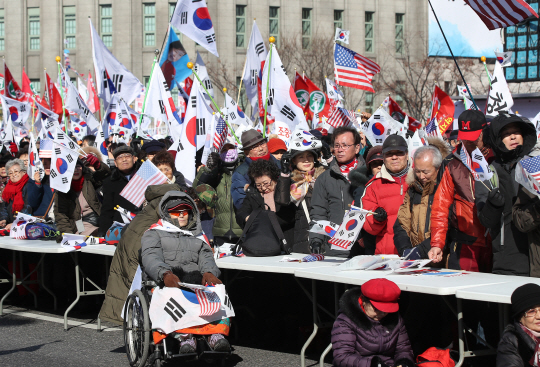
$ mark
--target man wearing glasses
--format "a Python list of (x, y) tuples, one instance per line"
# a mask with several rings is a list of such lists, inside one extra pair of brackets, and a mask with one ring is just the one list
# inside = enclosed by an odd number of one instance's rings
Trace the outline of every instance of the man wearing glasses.
[[(356, 189), (364, 190), (362, 183), (352, 184), (348, 177), (358, 171), (361, 167), (365, 167), (365, 161), (359, 153), (361, 146), (360, 142), (361, 138), (358, 132), (354, 128), (348, 127), (340, 127), (334, 130), (333, 137), (333, 141), (334, 155), (336, 159), (332, 159), (328, 170), (321, 174), (316, 180), (312, 196), (310, 215), (312, 221), (327, 220), (338, 224), (342, 222), (345, 212), (353, 201)], [(312, 253), (326, 253), (333, 256), (347, 256), (346, 252), (333, 250), (328, 252), (326, 248), (329, 237), (309, 232), (310, 249)]]
[(275, 163), (281, 170), (281, 165), (279, 161), (270, 154), (268, 148), (266, 139), (257, 130), (251, 129), (244, 132), (241, 137), (241, 140), (245, 156), (245, 160), (234, 172), (232, 176), (231, 195), (232, 193), (233, 203), (236, 209), (240, 209), (241, 206), (246, 195), (245, 191), (251, 182), (248, 176), (248, 169), (252, 162), (261, 159)]
[(101, 210), (101, 214), (99, 222), (99, 236), (104, 236), (113, 223), (112, 221), (123, 222), (119, 212), (114, 210), (114, 207), (118, 205), (123, 208), (136, 214), (140, 209), (119, 194), (121, 192), (139, 168), (139, 164), (135, 164), (137, 159), (130, 147), (124, 145), (117, 148), (113, 151), (114, 162), (116, 167), (112, 169), (112, 174), (103, 181), (103, 205)]

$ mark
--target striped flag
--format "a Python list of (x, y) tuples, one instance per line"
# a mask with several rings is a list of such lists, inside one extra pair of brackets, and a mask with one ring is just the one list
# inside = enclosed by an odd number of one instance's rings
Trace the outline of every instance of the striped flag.
[(367, 58), (362, 56), (351, 50), (338, 44), (335, 44), (334, 59), (334, 67), (335, 79), (338, 85), (375, 92), (371, 83), (373, 76), (380, 72), (380, 67), (374, 62)]
[(124, 188), (121, 192), (120, 195), (138, 207), (144, 202), (144, 194), (148, 186), (153, 185), (159, 185), (167, 182), (167, 178), (150, 160), (146, 160), (140, 167), (139, 169), (133, 177)]
[(488, 29), (492, 30), (500, 28), (505, 28), (519, 23), (529, 18), (534, 17), (539, 18), (537, 13), (525, 0), (464, 0), (477, 14), (486, 25)]
[(216, 293), (206, 291), (202, 289), (194, 289), (201, 308), (201, 312), (199, 316), (209, 316), (214, 314), (220, 310), (221, 306), (221, 301), (219, 297)]
[(522, 166), (527, 172), (527, 173), (537, 181), (537, 185), (539, 185), (540, 183), (540, 156), (530, 158), (521, 160), (520, 162)]
[(327, 122), (329, 124), (335, 128), (342, 126), (347, 126), (352, 125), (354, 120), (356, 120), (355, 113), (352, 111), (344, 109), (345, 108), (336, 107), (332, 112)]
[(440, 131), (436, 120), (436, 116), (425, 126), (425, 130), (428, 136), (440, 137)]
[(464, 146), (462, 146), (461, 149), (460, 156), (461, 160), (465, 166), (466, 166), (473, 176), (475, 180), (478, 180), (478, 174), (473, 170), (472, 169), (472, 161), (470, 156)]
[(227, 138), (228, 131), (228, 127), (226, 123), (223, 119), (224, 118), (219, 117), (216, 125), (213, 145), (215, 149), (220, 153), (221, 149), (225, 143)]

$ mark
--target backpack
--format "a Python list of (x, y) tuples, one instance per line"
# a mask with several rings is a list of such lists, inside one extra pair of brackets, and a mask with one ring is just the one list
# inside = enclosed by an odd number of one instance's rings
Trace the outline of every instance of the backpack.
[(455, 367), (455, 360), (452, 358), (450, 349), (439, 349), (435, 347), (430, 347), (423, 353), (417, 356), (417, 367)]

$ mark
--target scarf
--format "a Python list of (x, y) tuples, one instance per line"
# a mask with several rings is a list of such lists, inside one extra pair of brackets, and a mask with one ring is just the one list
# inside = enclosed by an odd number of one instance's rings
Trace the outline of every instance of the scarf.
[(403, 170), (397, 173), (393, 173), (388, 170), (388, 173), (393, 177), (401, 177), (405, 176), (408, 172), (409, 168), (408, 164)]
[(23, 188), (28, 181), (30, 177), (25, 173), (23, 177), (17, 182), (9, 181), (2, 193), (2, 198), (5, 203), (9, 203), (9, 201), (13, 200), (12, 207), (12, 213), (23, 210), (24, 205), (23, 193)]
[(529, 363), (532, 366), (540, 366), (540, 333), (532, 331), (520, 323), (520, 325), (522, 329), (528, 336), (532, 338), (535, 344), (535, 348), (533, 356)]
[(262, 196), (265, 204), (268, 206), (270, 211), (276, 212), (276, 206), (274, 196), (274, 191), (264, 194), (261, 193)]
[(266, 161), (270, 160), (270, 153), (267, 153), (266, 155), (259, 157), (249, 157), (252, 161), (256, 161), (261, 159), (264, 160), (268, 160)]
[[(178, 227), (164, 220), (160, 219), (158, 222), (150, 226), (149, 230), (160, 230), (171, 233), (181, 233), (187, 236), (194, 236), (192, 232), (178, 228)], [(203, 241), (208, 245), (209, 241), (207, 237), (204, 232), (202, 232), (195, 236), (197, 238)]]
[(71, 190), (73, 190), (75, 192), (81, 192), (83, 187), (84, 181), (84, 175), (78, 180), (76, 180), (72, 179), (71, 186)]
[(302, 176), (303, 178), (299, 181), (291, 184), (290, 189), (290, 193), (292, 202), (298, 206), (306, 195), (310, 187), (313, 188), (316, 180), (314, 176), (315, 172), (315, 169), (308, 172), (302, 172)]
[(349, 176), (350, 171), (356, 168), (358, 164), (358, 159), (355, 157), (354, 159), (347, 163), (340, 165), (340, 167), (339, 167), (342, 174), (348, 179), (348, 174)]

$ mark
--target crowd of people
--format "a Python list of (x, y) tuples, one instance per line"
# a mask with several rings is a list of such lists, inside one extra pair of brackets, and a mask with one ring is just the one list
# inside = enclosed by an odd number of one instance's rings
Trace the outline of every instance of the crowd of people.
[[(347, 257), (359, 255), (396, 254), (411, 259), (431, 259), (434, 266), (466, 271), (538, 277), (540, 272), (540, 199), (514, 180), (516, 165), (522, 159), (540, 154), (535, 126), (524, 117), (503, 112), (489, 122), (481, 111), (468, 110), (458, 117), (458, 131), (449, 131), (445, 138), (429, 137), (425, 145), (411, 152), (406, 139), (398, 135), (389, 135), (382, 145), (372, 147), (363, 134), (353, 127), (338, 127), (330, 134), (325, 130), (298, 131), (290, 140), (290, 150), (280, 138), (251, 129), (242, 134), (240, 147), (230, 142), (201, 162), (201, 154), (197, 154), (197, 175), (192, 185), (188, 185), (175, 161), (175, 151), (168, 150), (172, 143), (171, 139), (145, 140), (135, 136), (124, 142), (111, 135), (106, 158), (94, 146), (95, 136), (87, 136), (79, 143), (84, 154), (77, 160), (69, 191), (65, 193), (52, 189), (49, 180), (53, 143), (48, 140), (39, 140), (39, 156), (45, 168), (45, 177), (27, 175), (29, 155), (27, 138), (5, 148), (0, 159), (0, 227), (10, 230), (17, 212), (43, 218), (60, 232), (104, 237), (107, 242), (117, 244), (100, 318), (121, 323), (121, 312), (137, 267), (141, 263), (150, 278), (166, 286), (173, 286), (189, 272), (200, 273), (202, 283), (218, 283), (220, 274), (210, 251), (226, 243), (237, 244), (245, 256), (271, 256), (292, 252)], [(379, 280), (346, 292), (341, 301), (341, 312), (332, 331), (336, 366), (413, 366), (413, 353), (404, 322), (397, 313), (399, 290), (392, 282)], [(540, 325), (538, 314), (540, 299), (517, 301), (514, 311), (515, 321), (503, 336), (500, 366), (528, 366), (523, 353), (539, 356)], [(339, 224), (352, 205), (369, 211), (361, 232), (349, 252), (332, 249), (327, 236), (309, 231), (313, 223), (324, 220)], [(168, 178), (166, 184), (147, 187), (144, 204), (136, 206), (120, 194), (145, 160), (149, 160)], [(477, 182), (462, 160), (459, 152), (465, 150), (470, 154), (477, 148), (483, 153), (494, 174), (488, 182)], [(230, 347), (216, 332), (210, 341), (218, 349), (225, 350)], [(193, 339), (182, 333), (183, 350), (193, 350)], [(125, 225), (118, 207), (132, 213), (133, 220)], [(524, 364), (506, 361), (523, 358)], [(194, 236), (204, 232), (205, 240)], [(362, 113), (364, 122), (371, 116)], [(158, 222), (162, 227), (149, 229)]]

